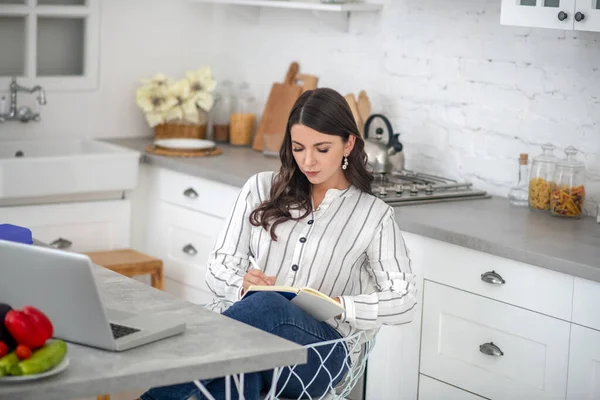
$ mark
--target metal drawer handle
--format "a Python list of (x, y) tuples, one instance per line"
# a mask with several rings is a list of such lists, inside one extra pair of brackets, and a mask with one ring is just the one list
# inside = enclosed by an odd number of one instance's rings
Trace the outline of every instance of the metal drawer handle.
[(72, 242), (66, 239), (60, 238), (58, 238), (50, 243), (50, 246), (55, 248), (58, 249), (67, 249), (71, 247), (72, 246)]
[(198, 197), (198, 193), (192, 188), (187, 188), (183, 193), (185, 196), (191, 199), (199, 198)]
[(481, 280), (488, 283), (493, 284), (505, 284), (506, 282), (500, 275), (493, 270), (483, 273), (481, 276)]
[(499, 347), (494, 344), (493, 342), (488, 342), (490, 343), (485, 343), (479, 346), (479, 351), (484, 354), (497, 357), (499, 356), (503, 356), (504, 354)]
[(197, 251), (195, 247), (191, 244), (187, 244), (187, 245), (183, 247), (182, 251), (187, 254), (193, 256), (197, 255)]

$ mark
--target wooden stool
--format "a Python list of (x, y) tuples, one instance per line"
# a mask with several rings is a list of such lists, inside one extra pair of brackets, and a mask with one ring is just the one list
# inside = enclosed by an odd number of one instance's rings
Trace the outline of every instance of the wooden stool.
[[(132, 249), (121, 249), (115, 250), (83, 253), (89, 256), (94, 263), (101, 266), (126, 276), (131, 277), (148, 274), (151, 276), (151, 286), (158, 289), (163, 290), (163, 264), (162, 260), (151, 257)], [(110, 400), (110, 395), (105, 394), (97, 396), (97, 400)]]
[(102, 251), (83, 253), (89, 256), (94, 263), (111, 270), (126, 276), (131, 277), (148, 274), (151, 276), (151, 286), (158, 289), (163, 290), (163, 264), (162, 260), (149, 256), (132, 249), (119, 249), (117, 250)]

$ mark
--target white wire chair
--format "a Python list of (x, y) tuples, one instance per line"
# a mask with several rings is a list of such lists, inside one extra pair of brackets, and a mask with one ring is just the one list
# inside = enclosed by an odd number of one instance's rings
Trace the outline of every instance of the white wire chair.
[[(369, 338), (363, 330), (345, 338), (313, 344), (305, 346), (308, 352), (307, 357), (314, 353), (320, 361), (320, 365), (308, 382), (302, 379), (295, 370), (305, 364), (298, 364), (291, 366), (277, 368), (273, 369), (273, 378), (269, 391), (263, 395), (262, 400), (298, 400), (302, 399), (315, 400), (344, 400), (352, 391), (356, 384), (364, 374), (368, 357), (375, 343), (375, 337)], [(331, 371), (326, 367), (326, 362), (338, 348), (342, 349), (344, 356), (344, 361), (337, 371)], [(311, 386), (322, 372), (328, 376), (328, 384), (325, 390), (317, 394), (311, 392)], [(244, 400), (243, 392), (244, 380), (244, 374), (231, 376), (239, 394), (239, 400)], [(300, 393), (295, 397), (282, 397), (288, 386), (295, 383), (301, 387)], [(199, 381), (193, 381), (207, 399), (214, 399), (203, 384)], [(231, 377), (226, 377), (226, 398), (231, 400)], [(285, 379), (284, 383), (280, 384), (281, 379)]]
[[(313, 400), (344, 400), (352, 391), (356, 384), (364, 374), (368, 357), (375, 343), (374, 336), (371, 340), (363, 330), (345, 338), (304, 346), (308, 349), (308, 357), (312, 354), (317, 356), (320, 361), (320, 365), (309, 382), (303, 381), (295, 372), (298, 365), (275, 369), (271, 388), (263, 400), (293, 400), (288, 397), (281, 397), (287, 385), (294, 380), (301, 385), (302, 390), (294, 400), (306, 399)], [(321, 395), (311, 395), (310, 387), (322, 371), (328, 375), (330, 381), (327, 388)], [(337, 348), (342, 348), (344, 352), (344, 361), (338, 370), (330, 371), (324, 364)], [(288, 375), (284, 382), (281, 386), (279, 381), (284, 374)], [(326, 352), (318, 351), (326, 348)], [(334, 388), (334, 382), (338, 382)]]

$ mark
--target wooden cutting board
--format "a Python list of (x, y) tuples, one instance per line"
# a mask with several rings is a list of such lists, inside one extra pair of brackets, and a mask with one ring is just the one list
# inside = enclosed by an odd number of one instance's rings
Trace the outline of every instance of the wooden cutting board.
[(314, 75), (304, 74), (297, 74), (296, 79), (297, 81), (301, 81), (303, 85), (303, 92), (307, 91), (308, 90), (313, 90), (317, 88), (319, 79), (318, 77)]
[(357, 105), (359, 114), (364, 124), (371, 114), (372, 109), (371, 102), (365, 90), (361, 90), (358, 96), (358, 100)]
[(263, 135), (284, 135), (289, 115), (294, 104), (304, 89), (295, 83), (296, 76), (299, 70), (299, 64), (296, 62), (292, 62), (283, 83), (274, 83), (265, 107), (253, 144), (253, 150), (262, 151), (264, 146), (263, 139)]
[(361, 137), (364, 137), (363, 132), (364, 129), (362, 120), (359, 113), (356, 99), (355, 95), (352, 93), (350, 93), (344, 96), (349, 105), (353, 115), (359, 131)]

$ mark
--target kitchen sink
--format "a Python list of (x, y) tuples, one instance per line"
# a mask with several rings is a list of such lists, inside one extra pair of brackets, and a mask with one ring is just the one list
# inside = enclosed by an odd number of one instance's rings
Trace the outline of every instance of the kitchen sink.
[(134, 189), (137, 185), (140, 153), (111, 144), (91, 139), (78, 139), (58, 138), (54, 139), (20, 140), (14, 141), (0, 141), (0, 199), (17, 199), (120, 191)]

